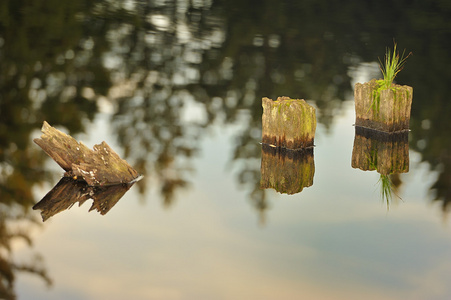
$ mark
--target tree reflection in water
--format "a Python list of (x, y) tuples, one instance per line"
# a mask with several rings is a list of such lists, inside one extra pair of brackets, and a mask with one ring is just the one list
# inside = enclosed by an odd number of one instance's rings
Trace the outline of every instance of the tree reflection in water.
[[(312, 100), (318, 108), (318, 122), (328, 129), (340, 111), (342, 100), (353, 98), (348, 70), (362, 61), (373, 61), (395, 37), (400, 47), (413, 51), (414, 56), (398, 80), (415, 87), (411, 123), (412, 133), (411, 148), (422, 153), (422, 159), (439, 172), (438, 180), (432, 188), (446, 211), (451, 198), (450, 119), (441, 116), (451, 114), (451, 105), (449, 101), (451, 73), (446, 66), (451, 58), (447, 54), (451, 33), (446, 25), (449, 8), (439, 0), (426, 3), (410, 3), (408, 8), (391, 6), (390, 12), (399, 22), (389, 30), (379, 18), (386, 15), (385, 7), (391, 3), (363, 7), (355, 3), (330, 2), (266, 1), (257, 4), (245, 1), (168, 1), (105, 1), (101, 0), (68, 2), (40, 0), (29, 2), (7, 0), (0, 4), (0, 187), (4, 229), (19, 216), (11, 214), (11, 206), (25, 212), (36, 202), (32, 193), (33, 186), (52, 179), (52, 174), (44, 170), (44, 155), (30, 144), (32, 134), (45, 120), (56, 126), (65, 126), (71, 135), (84, 131), (97, 112), (106, 103), (112, 105), (114, 112), (111, 123), (130, 163), (150, 178), (160, 191), (165, 204), (169, 205), (176, 199), (177, 191), (189, 186), (189, 175), (193, 170), (192, 159), (199, 151), (198, 145), (209, 126), (216, 122), (231, 124), (239, 122), (242, 128), (236, 135), (231, 163), (237, 166), (236, 180), (249, 191), (249, 198), (259, 213), (264, 214), (268, 206), (265, 191), (260, 189), (261, 97), (290, 96)], [(150, 185), (142, 181), (137, 184), (143, 194)], [(199, 108), (199, 118), (192, 118), (192, 107)], [(430, 73), (441, 77), (424, 76), (425, 65)], [(356, 31), (356, 17), (360, 26)]]
[(36, 254), (27, 262), (19, 262), (12, 258), (13, 245), (17, 240), (21, 240), (30, 245), (32, 244), (28, 231), (32, 226), (36, 226), (37, 219), (27, 212), (23, 212), (22, 208), (14, 207), (0, 203), (0, 299), (16, 299), (14, 287), (15, 282), (16, 272), (26, 272), (35, 274), (41, 278), (50, 286), (51, 280), (45, 268), (42, 263), (40, 255)]

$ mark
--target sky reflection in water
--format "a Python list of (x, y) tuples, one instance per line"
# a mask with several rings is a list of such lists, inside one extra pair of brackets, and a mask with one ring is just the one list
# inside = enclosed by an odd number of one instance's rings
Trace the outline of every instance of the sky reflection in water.
[[(0, 272), (2, 278), (0, 292), (23, 299), (337, 299), (450, 299), (451, 293), (447, 279), (451, 273), (448, 204), (451, 200), (450, 87), (450, 38), (448, 2), (440, 0), (394, 5), (389, 3), (268, 1), (257, 5), (244, 1), (183, 2), (139, 1), (36, 2), (20, 5), (14, 0), (6, 0), (0, 11)], [(353, 97), (353, 84), (379, 75), (376, 61), (395, 38), (399, 48), (413, 53), (397, 80), (414, 88), (409, 149), (409, 172), (395, 177), (398, 197), (392, 197), (389, 209), (380, 196), (379, 173), (352, 169), (352, 152), (355, 139)], [(91, 146), (104, 140), (144, 176), (105, 216), (87, 212), (89, 204), (64, 211), (42, 224), (38, 213), (30, 208), (58, 182), (61, 170), (32, 143), (44, 120)], [(303, 97), (317, 108), (318, 127), (315, 142), (313, 183), (291, 196), (261, 189), (261, 97)], [(48, 291), (40, 277), (53, 279), (54, 286)], [(34, 242), (31, 251), (43, 258), (34, 258), (26, 242)]]
[[(353, 102), (345, 102), (345, 114), (338, 117), (333, 130), (328, 135), (320, 125), (315, 150), (316, 171), (314, 185), (293, 196), (282, 195), (269, 191), (270, 207), (265, 215), (265, 222), (259, 225), (258, 218), (247, 199), (246, 190), (239, 189), (233, 175), (235, 170), (228, 168), (230, 151), (233, 146), (230, 139), (240, 126), (230, 129), (213, 126), (210, 134), (200, 141), (202, 155), (195, 160), (197, 168), (190, 187), (182, 193), (173, 207), (166, 209), (161, 206), (158, 194), (151, 193), (144, 204), (140, 203), (137, 190), (131, 189), (106, 217), (86, 213), (88, 207), (74, 208), (53, 218), (49, 226), (35, 235), (35, 249), (46, 254), (46, 263), (56, 281), (51, 291), (44, 291), (30, 278), (21, 279), (18, 288), (24, 298), (47, 299), (69, 298), (92, 299), (100, 298), (119, 299), (130, 297), (137, 299), (204, 299), (209, 298), (232, 299), (244, 297), (252, 299), (289, 299), (303, 297), (319, 299), (394, 299), (405, 298), (414, 299), (431, 298), (450, 293), (444, 274), (449, 274), (451, 265), (446, 263), (451, 247), (448, 225), (441, 222), (436, 206), (430, 206), (425, 200), (429, 184), (422, 179), (429, 174), (418, 160), (418, 155), (412, 155), (410, 172), (401, 176), (405, 184), (401, 195), (404, 200), (387, 211), (379, 196), (376, 184), (378, 177), (377, 172), (365, 172), (351, 168), (351, 155), (354, 136), (353, 117)], [(98, 129), (93, 132), (105, 132)]]

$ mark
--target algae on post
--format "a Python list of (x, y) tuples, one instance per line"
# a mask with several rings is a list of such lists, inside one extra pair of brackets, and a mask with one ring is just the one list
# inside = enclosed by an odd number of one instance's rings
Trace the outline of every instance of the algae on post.
[(265, 97), (262, 100), (263, 111), (262, 122), (262, 143), (272, 145), (278, 147), (282, 147), (294, 150), (312, 147), (313, 145), (316, 127), (316, 113), (315, 108), (306, 103), (305, 100), (295, 99), (291, 99), (288, 97), (280, 97), (275, 101)]

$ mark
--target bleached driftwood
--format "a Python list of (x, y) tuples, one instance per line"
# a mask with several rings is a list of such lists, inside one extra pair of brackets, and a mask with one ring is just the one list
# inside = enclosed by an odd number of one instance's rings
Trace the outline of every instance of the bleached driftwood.
[(112, 150), (106, 142), (95, 145), (92, 150), (90, 149), (81, 142), (77, 142), (74, 138), (54, 128), (44, 121), (41, 131), (43, 132), (41, 138), (34, 139), (34, 142), (40, 146), (48, 155), (66, 171), (65, 177), (70, 177), (82, 179), (90, 186), (102, 186), (136, 182), (140, 175), (124, 160), (119, 157), (117, 153)]

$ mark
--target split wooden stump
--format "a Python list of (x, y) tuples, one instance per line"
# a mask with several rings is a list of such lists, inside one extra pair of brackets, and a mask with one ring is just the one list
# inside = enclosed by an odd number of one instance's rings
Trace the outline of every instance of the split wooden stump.
[(364, 171), (370, 171), (374, 170), (383, 175), (406, 173), (409, 171), (409, 154), (408, 131), (391, 134), (380, 132), (359, 127), (355, 127), (355, 136), (352, 154), (352, 167), (360, 169)]
[(60, 212), (70, 208), (76, 203), (82, 204), (89, 199), (93, 199), (91, 210), (95, 209), (103, 215), (109, 211), (131, 187), (135, 182), (142, 178), (134, 169), (104, 142), (94, 146), (92, 150), (68, 135), (52, 127), (45, 121), (42, 127), (42, 137), (33, 140), (66, 171), (64, 176), (52, 190), (48, 192), (40, 202), (32, 207), (36, 210), (41, 210), (43, 221)]
[(409, 124), (411, 111), (411, 107), (413, 95), (413, 88), (405, 85), (404, 86), (393, 84), (391, 88), (387, 89), (381, 89), (381, 80), (374, 79), (364, 84), (356, 83), (354, 94), (355, 98), (356, 126), (364, 127), (385, 132), (395, 132), (409, 129)]
[(77, 142), (74, 138), (52, 127), (45, 120), (41, 130), (43, 133), (41, 137), (33, 140), (39, 146), (67, 172), (63, 176), (83, 179), (90, 186), (103, 186), (119, 184), (128, 184), (137, 181), (140, 177), (137, 171), (132, 168), (127, 162), (119, 157), (117, 153), (112, 150), (106, 142), (95, 145), (92, 150), (90, 149), (81, 142)]
[(315, 108), (306, 103), (304, 100), (294, 99), (287, 97), (280, 97), (275, 101), (265, 97), (262, 100), (263, 111), (262, 122), (262, 143), (294, 150), (302, 149), (314, 146), (314, 139), (316, 127), (316, 115)]
[(273, 147), (264, 143), (262, 146), (261, 175), (260, 187), (263, 189), (271, 188), (280, 193), (291, 194), (295, 194), (301, 192), (305, 187), (309, 187), (313, 185), (313, 179), (315, 171), (315, 167), (312, 147), (297, 151), (291, 151), (287, 149), (279, 147)]

